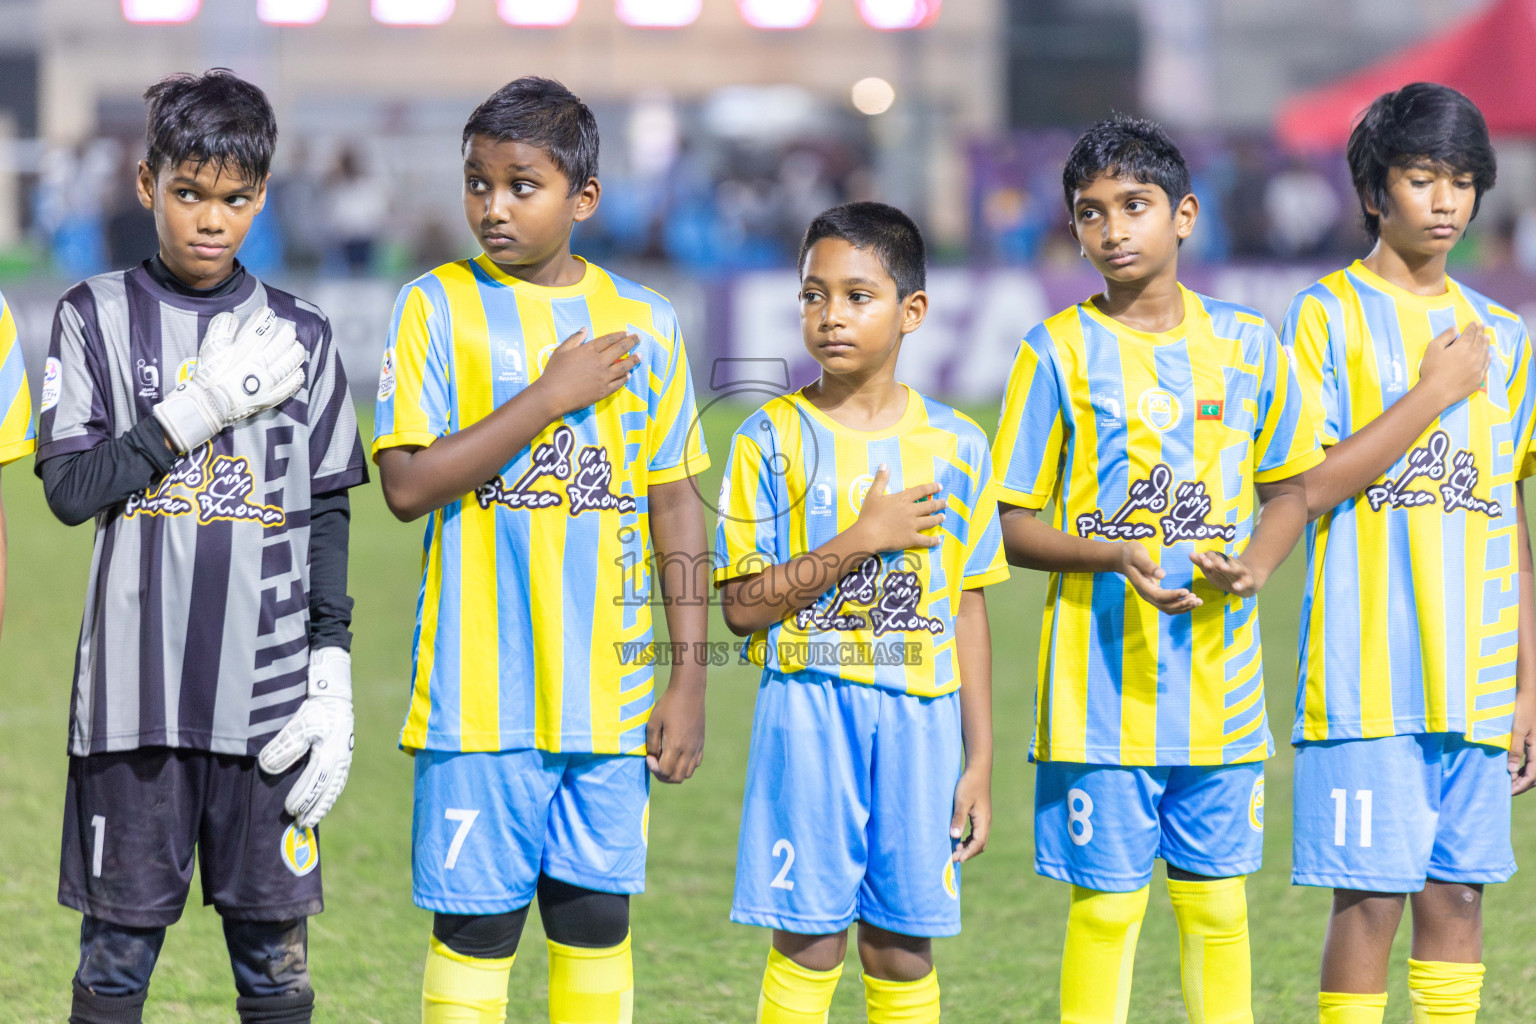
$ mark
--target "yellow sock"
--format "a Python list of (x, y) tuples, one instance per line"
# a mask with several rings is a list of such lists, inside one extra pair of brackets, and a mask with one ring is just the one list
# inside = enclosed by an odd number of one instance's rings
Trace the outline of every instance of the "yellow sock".
[(1251, 989), (1251, 962), (1244, 876), (1209, 881), (1181, 881), (1169, 878), (1167, 884), (1181, 937), (1180, 960), (1185, 1005), (1190, 1024), (1252, 1024)]
[(1148, 899), (1149, 886), (1129, 893), (1102, 892), (1073, 886), (1061, 975), (1061, 1024), (1126, 1024), (1135, 950)]
[(508, 979), (515, 956), (493, 959), (474, 958), (457, 953), (433, 936), (430, 940), (422, 991), (422, 1024), (504, 1024), (508, 1000)]
[(842, 964), (829, 971), (815, 971), (798, 964), (775, 949), (770, 948), (758, 1006), (757, 1024), (826, 1024), (833, 996), (842, 972)]
[(631, 1024), (633, 1008), (633, 979), (630, 936), (626, 936), (618, 946), (600, 948), (573, 947), (547, 940), (549, 952), (549, 1015), (551, 1024)]
[(920, 980), (906, 982), (883, 980), (864, 974), (864, 983), (866, 994), (867, 1017), (869, 1024), (937, 1024), (940, 1019), (940, 991), (935, 968)]
[(1414, 1024), (1475, 1024), (1480, 1004), (1480, 990), (1485, 969), (1483, 964), (1410, 960), (1408, 981)]
[(1383, 1024), (1388, 1000), (1388, 993), (1374, 993), (1370, 994), (1321, 992), (1319, 996), (1319, 1024)]

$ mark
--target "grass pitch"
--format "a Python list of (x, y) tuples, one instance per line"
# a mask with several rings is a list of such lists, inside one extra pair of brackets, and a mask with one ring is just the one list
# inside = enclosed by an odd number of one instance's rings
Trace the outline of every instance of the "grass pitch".
[[(419, 986), (431, 917), (410, 901), (411, 762), (394, 745), (408, 698), (408, 670), (422, 528), (392, 519), (375, 483), (354, 491), (351, 572), (355, 609), (356, 758), (347, 791), (322, 828), (327, 911), (310, 922), (312, 974), (319, 998), (316, 1020), (394, 1024), (419, 1020)], [(55, 904), (70, 678), (90, 555), (90, 528), (67, 529), (51, 518), (28, 460), (3, 472), (11, 554), (9, 598), (0, 661), (0, 909), (8, 938), (0, 966), (0, 1019), (20, 1022), (65, 1020), (77, 954), (79, 915)], [(660, 1024), (752, 1021), (768, 933), (728, 922), (737, 829), (757, 671), (734, 664), (711, 672), (707, 756), (699, 774), (683, 787), (653, 786), (648, 892), (632, 902), (637, 1021)], [(1053, 1022), (1068, 889), (1032, 873), (1032, 769), (1026, 760), (1044, 576), (1015, 569), (1014, 579), (987, 592), (993, 626), (997, 756), (994, 784), (994, 829), (987, 853), (966, 866), (964, 934), (935, 943), (947, 1022)], [(1284, 743), (1291, 716), (1296, 626), (1300, 597), (1299, 557), (1294, 556), (1262, 595), (1270, 718), (1281, 745), (1268, 770), (1266, 868), (1249, 881), (1256, 1019), (1267, 1024), (1315, 1020), (1315, 985), (1328, 893), (1288, 885), (1292, 751)], [(187, 914), (169, 933), (144, 1018), (151, 1022), (234, 1022), (234, 990), (218, 920), (194, 886)], [(1536, 900), (1536, 881), (1525, 873), (1487, 893), (1483, 1022), (1536, 1020), (1536, 919), (1524, 911)], [(1158, 880), (1140, 940), (1131, 1015), (1138, 1024), (1183, 1023), (1175, 923)], [(511, 980), (509, 1022), (545, 1022), (546, 955), (535, 913), (529, 924)], [(1394, 953), (1389, 1023), (1407, 1022), (1407, 923)], [(864, 1020), (856, 957), (851, 956), (831, 1017), (838, 1022)], [(1516, 803), (1516, 850), (1523, 864), (1536, 865), (1536, 797)], [(724, 457), (730, 432), (750, 409), (713, 407), (705, 431), (717, 463)], [(714, 494), (719, 465), (701, 483), (702, 494)], [(994, 407), (973, 410), (979, 423), (995, 424)], [(711, 637), (729, 636), (717, 615)]]

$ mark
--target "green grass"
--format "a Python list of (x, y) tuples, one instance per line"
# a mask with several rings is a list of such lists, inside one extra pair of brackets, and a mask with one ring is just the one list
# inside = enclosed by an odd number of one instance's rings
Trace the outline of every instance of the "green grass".
[[(430, 917), (410, 904), (410, 760), (394, 746), (405, 705), (421, 530), (392, 520), (374, 484), (354, 492), (352, 592), (356, 596), (354, 663), (357, 721), (356, 759), (349, 788), (323, 828), (328, 911), (311, 921), (311, 966), (320, 1001), (317, 1020), (398, 1024), (418, 1019), (420, 978)], [(66, 762), (66, 721), (73, 653), (89, 562), (90, 528), (65, 529), (49, 515), (28, 462), (4, 473), (11, 548), (10, 591), (0, 663), (0, 914), (6, 925), (5, 955), (0, 960), (0, 1017), (12, 1021), (63, 1021), (76, 960), (79, 916), (54, 902)], [(654, 786), (648, 892), (633, 902), (637, 1020), (647, 1022), (751, 1021), (768, 934), (727, 921), (756, 673), (733, 665), (711, 675), (709, 742), (702, 772), (682, 787)], [(935, 943), (948, 1022), (1053, 1021), (1068, 888), (1032, 873), (1031, 785), (1026, 752), (1044, 577), (1023, 571), (988, 593), (993, 625), (998, 747), (991, 846), (966, 872), (964, 934)], [(1291, 753), (1282, 740), (1289, 728), (1300, 583), (1295, 556), (1263, 595), (1271, 717), (1283, 744), (1269, 767), (1265, 869), (1249, 881), (1256, 1018), (1263, 1023), (1315, 1020), (1316, 967), (1329, 895), (1288, 885)], [(191, 908), (167, 939), (145, 1017), (150, 1022), (234, 1021), (233, 986), (215, 913), (202, 907), (195, 882)], [(1533, 901), (1536, 883), (1524, 875), (1489, 892), (1483, 1021), (1536, 1020)], [(1131, 1013), (1138, 1024), (1183, 1022), (1175, 925), (1159, 881), (1141, 936)], [(536, 920), (531, 922), (512, 978), (510, 1022), (545, 1021), (545, 954)], [(1536, 865), (1536, 799), (1516, 804), (1516, 847), (1522, 862)], [(851, 959), (832, 1014), (835, 1021), (863, 1020), (856, 961)], [(1394, 955), (1389, 1022), (1406, 1022), (1406, 926)], [(715, 408), (706, 427), (717, 460), (744, 409)], [(703, 482), (702, 494), (713, 495), (718, 470)], [(712, 636), (727, 636), (717, 617)]]

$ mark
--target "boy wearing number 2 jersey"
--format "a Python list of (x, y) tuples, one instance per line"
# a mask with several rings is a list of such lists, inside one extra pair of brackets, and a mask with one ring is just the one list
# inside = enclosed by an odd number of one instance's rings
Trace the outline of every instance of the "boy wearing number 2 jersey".
[(896, 381), (896, 360), (905, 337), (920, 326), (927, 306), (922, 236), (906, 214), (868, 201), (833, 208), (812, 221), (800, 252), (802, 340), (823, 371), (816, 383), (767, 403), (737, 430), (720, 493), (716, 578), (727, 622), (738, 635), (752, 634), (745, 653), (764, 670), (757, 695), (731, 919), (774, 930), (759, 1001), (758, 1024), (824, 1023), (842, 970), (848, 927), (857, 920), (868, 1020), (874, 1024), (924, 1024), (939, 1021), (939, 988), (929, 940), (960, 931), (960, 863), (984, 848), (990, 821), (990, 647), (983, 587), (1005, 579), (985, 433), (970, 419)]
[(1530, 787), (1533, 713), (1530, 557), (1519, 482), (1532, 472), (1533, 395), (1528, 332), (1518, 316), (1445, 276), (1446, 258), (1494, 182), (1494, 155), (1482, 116), (1467, 98), (1446, 87), (1420, 83), (1379, 97), (1354, 130), (1347, 153), (1368, 230), (1378, 241), (1369, 256), (1303, 290), (1292, 302), (1283, 333), (1329, 454), (1309, 479), (1308, 583), (1303, 611), (1297, 704), (1293, 882), (1334, 888), (1333, 908), (1324, 945), (1319, 1011), (1323, 1024), (1380, 1024), (1384, 1017), (1389, 953), (1408, 893), (1414, 906), (1409, 985), (1415, 1024), (1470, 1024), (1481, 1002), (1481, 888), (1508, 879), (1515, 869), (1510, 836), (1510, 795)]

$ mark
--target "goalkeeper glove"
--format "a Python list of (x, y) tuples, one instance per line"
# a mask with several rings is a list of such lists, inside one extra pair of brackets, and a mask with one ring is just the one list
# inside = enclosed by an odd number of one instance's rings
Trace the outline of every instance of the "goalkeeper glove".
[(293, 323), (276, 317), (271, 309), (263, 306), (241, 327), (232, 312), (219, 313), (209, 324), (193, 374), (154, 408), (153, 413), (176, 451), (183, 453), (192, 451), (235, 422), (284, 402), (298, 390), (304, 379), (303, 367), (306, 352), (297, 340)]
[(302, 828), (312, 828), (330, 811), (347, 782), (354, 746), (350, 654), (339, 647), (325, 647), (311, 652), (307, 698), (280, 732), (262, 748), (258, 757), (259, 767), (268, 774), (280, 774), (294, 765), (308, 752), (310, 760), (286, 798), (285, 808)]

